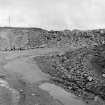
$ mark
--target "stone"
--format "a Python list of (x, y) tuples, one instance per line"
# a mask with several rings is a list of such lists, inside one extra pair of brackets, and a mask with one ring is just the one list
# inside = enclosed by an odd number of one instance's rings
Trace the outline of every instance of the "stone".
[(88, 80), (91, 81), (93, 80), (93, 77), (89, 76), (88, 75)]

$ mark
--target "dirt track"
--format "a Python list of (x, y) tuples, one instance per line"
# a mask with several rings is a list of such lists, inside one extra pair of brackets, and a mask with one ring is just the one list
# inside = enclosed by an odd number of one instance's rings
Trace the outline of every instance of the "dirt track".
[[(58, 49), (46, 48), (48, 49), (39, 49), (31, 50), (21, 51), (1, 52), (1, 57), (0, 62), (1, 70), (4, 70), (11, 73), (16, 74), (17, 74), (17, 73), (21, 75), (23, 79), (29, 81), (31, 83), (36, 83), (36, 84), (41, 82), (42, 81), (48, 81), (50, 77), (50, 76), (42, 72), (36, 64), (35, 60), (34, 63), (32, 57), (44, 55), (48, 54), (52, 52), (62, 52), (60, 53), (64, 52)], [(63, 105), (59, 103), (59, 104), (58, 103), (58, 102), (57, 100), (57, 105), (59, 105)], [(81, 103), (79, 104), (83, 105), (83, 103)], [(47, 97), (49, 96), (45, 96), (43, 97)], [(77, 100), (77, 102), (81, 102), (79, 101)], [(39, 94), (41, 94), (44, 92), (42, 91), (43, 92)], [(52, 103), (55, 105), (54, 102)], [(46, 94), (45, 92), (44, 94)], [(66, 105), (68, 105), (67, 103)]]

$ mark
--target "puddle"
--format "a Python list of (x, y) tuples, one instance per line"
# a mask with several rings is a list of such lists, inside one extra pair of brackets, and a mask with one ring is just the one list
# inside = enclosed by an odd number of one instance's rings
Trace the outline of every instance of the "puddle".
[(47, 80), (47, 75), (42, 72), (41, 71), (36, 64), (32, 64), (27, 62), (27, 60), (26, 62), (24, 58), (24, 60), (22, 59), (17, 59), (15, 60), (14, 60), (10, 62), (8, 62), (5, 66), (4, 64), (4, 69), (6, 69), (9, 73), (9, 71), (12, 72), (18, 73), (22, 74), (24, 78), (28, 80), (32, 83), (35, 82), (33, 83), (45, 80)]
[(44, 90), (49, 92), (53, 97), (59, 100), (65, 105), (85, 105), (85, 104), (82, 100), (76, 99), (74, 95), (71, 93), (66, 92), (63, 88), (60, 87), (53, 84), (48, 83), (44, 83), (40, 85), (40, 88)]

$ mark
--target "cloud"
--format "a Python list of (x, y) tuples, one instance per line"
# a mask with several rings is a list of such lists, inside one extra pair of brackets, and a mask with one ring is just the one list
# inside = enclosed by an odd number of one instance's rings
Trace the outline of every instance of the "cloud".
[(103, 0), (0, 0), (0, 25), (3, 26), (8, 26), (8, 18), (10, 15), (11, 19), (11, 26), (33, 27), (39, 27), (44, 28), (50, 30), (55, 30), (70, 29), (75, 29), (73, 28), (82, 29), (86, 29), (101, 28), (105, 28), (105, 14), (104, 16), (105, 8), (105, 1)]

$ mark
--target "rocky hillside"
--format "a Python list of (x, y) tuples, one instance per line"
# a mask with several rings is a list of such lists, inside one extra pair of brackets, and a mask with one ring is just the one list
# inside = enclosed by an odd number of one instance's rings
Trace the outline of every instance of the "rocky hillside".
[(103, 44), (105, 41), (105, 31), (104, 29), (90, 30), (83, 31), (77, 30), (71, 30), (53, 31), (48, 31), (43, 29), (37, 28), (25, 28), (7, 27), (0, 27), (0, 50), (20, 50), (31, 49), (43, 47), (50, 47), (67, 48), (80, 48), (84, 46), (90, 46)]
[[(105, 44), (101, 45), (88, 48), (86, 47), (80, 48), (74, 51), (68, 51), (61, 55), (58, 54), (50, 56), (41, 56), (33, 58), (37, 61), (37, 63), (42, 71), (50, 75), (51, 75), (52, 79), (51, 78), (52, 82), (63, 87), (63, 88), (69, 92), (73, 92), (76, 95), (83, 98), (87, 103), (91, 103), (88, 105), (105, 105), (105, 67)], [(101, 101), (102, 100), (104, 101)], [(97, 103), (99, 104), (96, 104)]]

